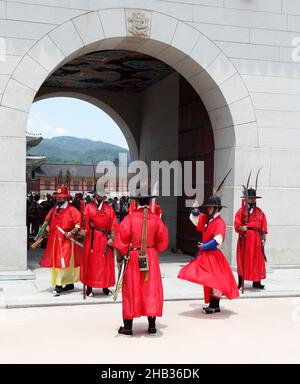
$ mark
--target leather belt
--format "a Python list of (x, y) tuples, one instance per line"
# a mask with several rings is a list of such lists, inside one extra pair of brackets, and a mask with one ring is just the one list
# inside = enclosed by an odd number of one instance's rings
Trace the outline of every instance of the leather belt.
[(100, 231), (106, 234), (107, 236), (109, 233), (109, 231), (108, 230), (96, 227), (94, 227), (94, 226), (90, 224), (90, 226), (92, 230), (91, 245), (91, 252), (93, 252), (94, 238), (94, 232), (95, 230)]
[[(141, 247), (136, 247), (138, 248), (132, 248), (130, 249), (136, 251), (137, 250), (141, 250)], [(156, 246), (152, 245), (151, 246), (147, 246), (147, 250), (149, 248), (153, 248)]]

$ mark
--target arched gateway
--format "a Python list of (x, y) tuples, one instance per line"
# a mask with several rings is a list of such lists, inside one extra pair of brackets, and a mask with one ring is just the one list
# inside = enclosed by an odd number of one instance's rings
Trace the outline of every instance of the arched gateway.
[[(253, 142), (258, 144), (256, 119), (251, 99), (240, 75), (233, 64), (217, 46), (194, 27), (165, 13), (161, 13), (149, 8), (143, 9), (130, 8), (130, 0), (124, 0), (121, 8), (107, 8), (96, 11), (84, 13), (56, 27), (34, 44), (23, 57), (10, 77), (1, 100), (1, 116), (3, 133), (0, 158), (6, 165), (1, 174), (1, 190), (3, 198), (0, 205), (2, 219), (0, 230), (2, 241), (0, 260), (0, 270), (26, 270), (26, 263), (25, 188), (25, 135), (28, 113), (32, 104), (45, 80), (59, 68), (74, 59), (92, 52), (117, 49), (144, 53), (160, 60), (176, 70), (184, 79), (180, 80), (183, 88), (187, 88), (185, 82), (189, 83), (198, 95), (209, 118), (213, 134), (214, 147), (213, 162), (215, 168), (211, 171), (215, 180), (219, 180), (229, 168), (234, 168), (222, 198), (231, 206), (224, 215), (228, 224), (232, 225), (233, 211), (240, 203), (239, 196), (243, 165), (248, 169), (247, 159), (243, 158), (241, 150), (245, 145), (245, 134), (251, 135)], [(160, 135), (160, 143), (153, 141), (149, 145), (149, 135), (145, 127), (140, 133), (138, 141), (132, 136), (128, 125), (127, 139), (132, 141), (129, 145), (146, 160), (173, 159), (166, 152), (168, 137), (171, 141), (172, 129), (163, 135), (163, 126), (158, 127), (156, 132), (152, 130), (153, 135)], [(227, 243), (227, 251), (230, 256), (235, 247), (235, 241), (229, 228)], [(10, 195), (19, 203), (15, 205), (8, 204)], [(117, 113), (117, 110), (107, 109), (109, 114)], [(196, 97), (190, 96), (191, 104)], [(176, 232), (176, 224), (172, 227)], [(182, 102), (179, 107), (185, 107)], [(157, 155), (155, 159), (153, 153)]]

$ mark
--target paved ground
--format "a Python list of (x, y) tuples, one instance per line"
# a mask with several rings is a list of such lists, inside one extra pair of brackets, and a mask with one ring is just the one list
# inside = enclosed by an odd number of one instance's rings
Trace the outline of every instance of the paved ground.
[(247, 299), (222, 302), (222, 312), (214, 315), (202, 315), (202, 301), (198, 300), (166, 302), (164, 306), (164, 316), (158, 320), (159, 332), (155, 337), (145, 334), (146, 324), (145, 318), (136, 319), (134, 323), (135, 334), (132, 338), (116, 334), (121, 321), (121, 304), (33, 308), (0, 310), (0, 363), (181, 363), (300, 363), (300, 298), (272, 299)]
[[(68, 292), (59, 297), (52, 297), (52, 289), (49, 285), (50, 281), (50, 273), (48, 269), (43, 269), (39, 268), (38, 261), (40, 261), (42, 249), (30, 252), (29, 261), (29, 266), (36, 276), (36, 280), (0, 281), (0, 307), (11, 308), (38, 306), (67, 305), (84, 305), (104, 303), (111, 303), (113, 298), (102, 295), (102, 290), (96, 290), (97, 296), (83, 301), (82, 296), (82, 285), (77, 283), (75, 291)], [(203, 288), (197, 285), (177, 279), (178, 270), (192, 259), (186, 255), (178, 255), (167, 253), (160, 256), (160, 262), (163, 280), (165, 300), (175, 300), (198, 299), (203, 297)], [(246, 284), (245, 294), (241, 298), (286, 297), (300, 296), (300, 269), (269, 269), (267, 278), (265, 281), (266, 287), (265, 291), (253, 290), (250, 282)]]

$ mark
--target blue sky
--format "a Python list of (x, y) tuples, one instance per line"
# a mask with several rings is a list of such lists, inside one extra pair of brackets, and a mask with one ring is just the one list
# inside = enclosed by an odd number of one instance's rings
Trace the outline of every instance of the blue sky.
[(57, 136), (73, 136), (83, 138), (88, 138), (97, 141), (102, 141), (128, 148), (126, 140), (118, 126), (105, 112), (91, 104), (77, 99), (61, 97), (50, 98), (36, 102), (32, 105), (29, 116), (27, 131), (33, 133), (41, 133), (45, 138), (49, 138)]

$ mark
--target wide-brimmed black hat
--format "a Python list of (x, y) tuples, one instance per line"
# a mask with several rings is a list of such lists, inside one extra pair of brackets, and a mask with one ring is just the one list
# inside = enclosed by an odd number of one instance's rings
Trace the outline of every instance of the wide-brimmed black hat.
[(141, 199), (146, 198), (144, 199), (149, 199), (157, 197), (158, 194), (155, 194), (155, 192), (151, 190), (150, 184), (149, 184), (146, 182), (140, 182), (136, 188), (130, 191), (131, 195), (130, 194), (130, 199)]
[[(250, 188), (249, 190), (248, 188), (248, 198), (253, 198), (258, 199), (263, 197), (260, 196), (256, 196), (256, 190), (254, 188)], [(242, 197), (241, 195), (241, 198), (245, 198), (244, 194)]]
[(104, 197), (106, 196), (106, 194), (104, 190), (100, 193), (97, 189), (97, 183), (95, 183), (93, 189), (94, 190), (87, 191), (87, 193), (94, 196), (98, 195)]
[(158, 196), (148, 194), (146, 193), (136, 193), (138, 194), (134, 194), (129, 197), (131, 199), (135, 199), (150, 198), (154, 198)]
[(207, 201), (202, 204), (201, 207), (210, 207), (223, 208), (227, 208), (227, 206), (222, 205), (221, 198), (219, 196), (215, 195), (212, 195), (208, 197)]

